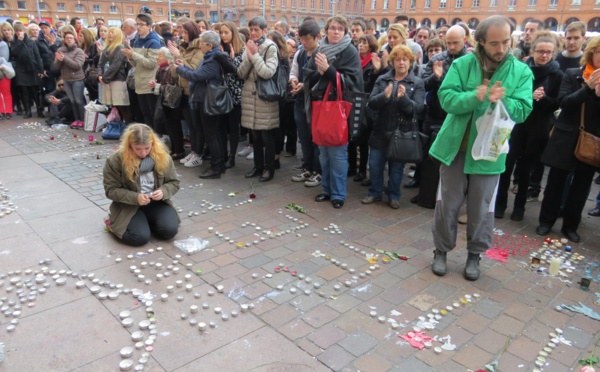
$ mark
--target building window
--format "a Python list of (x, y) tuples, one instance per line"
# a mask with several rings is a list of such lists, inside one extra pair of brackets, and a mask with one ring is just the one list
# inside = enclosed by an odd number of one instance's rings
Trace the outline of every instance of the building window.
[(490, 7), (493, 8), (497, 7), (497, 0), (491, 0), (490, 3)]
[(445, 9), (446, 7), (446, 0), (441, 0), (440, 3), (440, 9)]
[(516, 7), (517, 3), (516, 0), (509, 0), (508, 6), (509, 8), (513, 8)]
[(28, 9), (26, 7), (26, 1), (17, 1), (17, 6), (19, 10), (24, 10)]
[(76, 4), (75, 9), (76, 12), (83, 12), (83, 5), (81, 4)]
[(430, 9), (431, 5), (431, 0), (426, 0), (425, 2), (424, 9)]
[(270, 5), (271, 7), (275, 7), (275, 0), (271, 0)]
[(536, 7), (537, 5), (537, 0), (528, 0), (528, 7)]
[(572, 5), (578, 6), (581, 5), (581, 0), (572, 0), (571, 6)]
[(376, 6), (377, 0), (371, 0), (371, 10), (375, 10), (376, 8)]
[(480, 1), (478, 0), (473, 0), (472, 7), (474, 8), (478, 8), (480, 4)]
[(0, 1), (0, 9), (6, 9), (5, 1)]
[(301, 8), (305, 9), (306, 7), (306, 0), (301, 0)]
[(296, 0), (291, 0), (291, 5), (292, 9), (295, 9), (296, 7)]
[(119, 27), (119, 29), (122, 23), (121, 20), (113, 20), (109, 19), (108, 22), (108, 26), (111, 27)]
[(396, 9), (402, 9), (402, 0), (397, 0), (396, 3)]
[(384, 10), (387, 10), (389, 6), (389, 0), (384, 0), (383, 7)]
[(157, 11), (157, 15), (162, 16), (163, 14), (163, 10), (162, 8), (158, 8)]
[(65, 3), (57, 3), (57, 11), (65, 11), (66, 9), (65, 7)]
[(286, 2), (288, 1), (284, 0), (281, 0), (281, 6), (282, 8), (286, 8)]
[(416, 2), (415, 0), (411, 0), (410, 7), (410, 9), (414, 10), (416, 6)]
[[(45, 3), (41, 2), (39, 2), (39, 9), (42, 11), (46, 11), (47, 9), (47, 7)], [(2, 3), (4, 3), (3, 1)]]
[(324, 0), (320, 0), (320, 10), (324, 10)]
[(93, 7), (93, 12), (101, 12), (100, 7), (100, 5), (96, 4), (94, 4)]
[(458, 9), (462, 8), (462, 0), (456, 0), (456, 4), (455, 8)]
[(291, 16), (291, 20), (292, 22), (296, 22), (296, 16)]
[(117, 12), (117, 7), (113, 5), (112, 5), (108, 8), (110, 9), (110, 13), (116, 14)]
[(271, 15), (270, 17), (270, 21), (273, 22), (275, 21), (275, 15)]
[(311, 0), (311, 9), (314, 10), (315, 10), (315, 0)]
[(126, 13), (129, 14), (133, 14), (133, 7), (131, 6), (126, 6)]

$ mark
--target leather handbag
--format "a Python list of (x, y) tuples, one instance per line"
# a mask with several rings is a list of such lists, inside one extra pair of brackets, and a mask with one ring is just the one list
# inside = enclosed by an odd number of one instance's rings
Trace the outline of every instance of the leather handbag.
[(175, 109), (180, 107), (181, 100), (183, 93), (183, 89), (177, 85), (167, 84), (163, 86), (163, 98), (162, 102), (164, 106)]
[[(423, 159), (423, 145), (426, 140), (427, 136), (418, 132), (418, 124), (414, 112), (412, 118), (408, 119), (402, 117), (398, 126), (392, 133), (386, 150), (386, 157), (388, 161), (402, 163), (420, 163)], [(411, 128), (407, 131), (403, 131), (399, 128)], [(410, 124), (406, 123), (410, 119)]]
[[(259, 98), (265, 101), (279, 101), (285, 99), (287, 91), (289, 71), (289, 67), (282, 64), (280, 59), (274, 75), (271, 78), (267, 79), (257, 76), (256, 84), (257, 94)], [(266, 54), (271, 45), (269, 45), (266, 50), (263, 58), (266, 63)]]
[(585, 103), (582, 105), (580, 123), (580, 131), (575, 151), (575, 155), (578, 160), (584, 163), (595, 167), (600, 168), (600, 138), (586, 131), (585, 130), (584, 120), (585, 108)]
[(340, 74), (336, 72), (337, 101), (328, 101), (329, 94), (332, 86), (332, 81), (328, 84), (324, 95), (322, 101), (316, 101), (312, 102), (312, 110), (311, 117), (313, 142), (317, 145), (335, 147), (348, 144), (348, 117), (352, 108), (352, 104), (343, 100), (343, 92), (341, 86)]
[(102, 138), (106, 140), (119, 140), (126, 126), (127, 125), (123, 122), (110, 122), (105, 129), (102, 134)]
[(210, 83), (205, 90), (204, 105), (203, 110), (205, 114), (211, 116), (223, 115), (233, 111), (234, 103), (228, 88), (224, 83), (217, 85)]

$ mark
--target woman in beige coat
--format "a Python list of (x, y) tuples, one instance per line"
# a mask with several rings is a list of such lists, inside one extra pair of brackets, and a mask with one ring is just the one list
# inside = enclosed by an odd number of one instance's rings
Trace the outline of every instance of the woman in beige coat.
[(273, 179), (274, 173), (275, 147), (275, 133), (271, 130), (279, 127), (279, 102), (275, 101), (270, 102), (262, 100), (257, 95), (256, 83), (258, 75), (264, 79), (270, 79), (276, 72), (278, 65), (278, 53), (277, 46), (270, 40), (264, 37), (264, 33), (267, 28), (267, 24), (263, 17), (254, 17), (248, 24), (250, 31), (250, 39), (247, 43), (245, 52), (242, 57), (242, 63), (238, 68), (238, 76), (246, 81), (242, 92), (242, 111), (241, 126), (252, 130), (254, 142), (254, 168), (246, 174), (246, 178), (260, 176), (259, 182), (265, 182)]

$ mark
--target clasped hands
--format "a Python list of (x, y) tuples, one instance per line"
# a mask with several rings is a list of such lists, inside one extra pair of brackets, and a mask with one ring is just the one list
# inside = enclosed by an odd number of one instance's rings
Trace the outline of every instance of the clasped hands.
[(163, 193), (161, 189), (157, 189), (148, 195), (148, 194), (139, 193), (137, 198), (138, 204), (142, 206), (147, 205), (153, 200), (158, 201), (163, 199)]

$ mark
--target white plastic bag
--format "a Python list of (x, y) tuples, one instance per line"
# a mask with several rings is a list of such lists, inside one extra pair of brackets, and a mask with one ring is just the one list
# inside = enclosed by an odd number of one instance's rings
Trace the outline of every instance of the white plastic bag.
[(87, 111), (94, 112), (103, 112), (101, 113), (108, 111), (108, 107), (102, 104), (97, 100), (89, 102), (85, 107), (86, 112)]
[(204, 249), (208, 247), (209, 242), (207, 240), (201, 239), (191, 236), (189, 238), (175, 241), (174, 242), (175, 247), (183, 251), (189, 255), (195, 253), (199, 252)]
[(100, 132), (106, 127), (108, 122), (106, 117), (103, 113), (92, 111), (85, 109), (84, 127), (84, 131), (89, 132)]
[(508, 139), (515, 123), (510, 117), (506, 109), (501, 100), (494, 107), (490, 104), (483, 115), (476, 120), (477, 135), (472, 148), (472, 157), (476, 160), (485, 160), (495, 162), (501, 154), (508, 153), (509, 148)]

